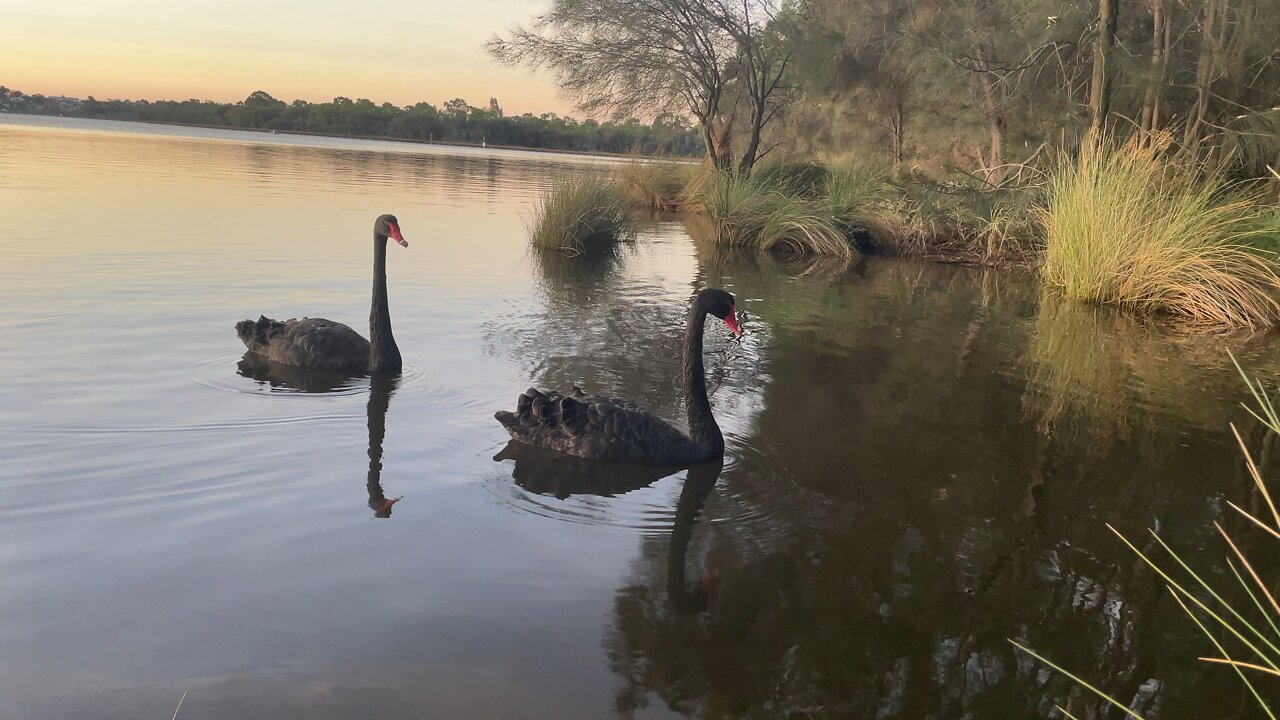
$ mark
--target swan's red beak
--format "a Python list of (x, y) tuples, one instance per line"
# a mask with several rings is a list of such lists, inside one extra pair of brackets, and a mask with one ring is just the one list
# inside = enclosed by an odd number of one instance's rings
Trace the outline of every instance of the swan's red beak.
[(397, 242), (402, 246), (407, 248), (409, 244), (403, 237), (397, 224), (388, 223), (389, 237)]
[(742, 338), (743, 333), (737, 319), (736, 314), (732, 306), (731, 306), (729, 314), (723, 319), (723, 321), (736, 338)]

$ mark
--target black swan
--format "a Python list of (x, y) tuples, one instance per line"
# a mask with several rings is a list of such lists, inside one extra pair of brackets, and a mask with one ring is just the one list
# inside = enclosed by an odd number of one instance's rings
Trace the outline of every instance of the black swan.
[(409, 243), (402, 236), (397, 219), (393, 215), (385, 214), (376, 219), (374, 229), (374, 276), (370, 320), (370, 340), (366, 340), (347, 325), (320, 318), (292, 319), (282, 322), (261, 316), (257, 321), (244, 320), (236, 324), (237, 334), (250, 352), (264, 356), (270, 361), (286, 365), (336, 371), (367, 372), (384, 372), (400, 370), (402, 359), (392, 333), (388, 304), (386, 276), (386, 249), (388, 236), (407, 248)]
[(686, 436), (670, 424), (624, 399), (585, 395), (576, 387), (571, 395), (529, 389), (518, 398), (516, 412), (499, 411), (494, 415), (515, 440), (582, 458), (651, 465), (687, 465), (723, 456), (724, 447), (723, 436), (712, 414), (706, 391), (702, 354), (705, 315), (710, 314), (722, 319), (736, 338), (742, 335), (735, 313), (733, 296), (724, 290), (709, 288), (698, 293), (690, 308), (684, 341), (683, 376), (690, 434)]

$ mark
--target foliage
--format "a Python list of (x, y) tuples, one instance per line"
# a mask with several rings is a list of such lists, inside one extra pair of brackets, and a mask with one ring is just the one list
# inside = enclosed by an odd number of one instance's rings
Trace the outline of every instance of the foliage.
[(697, 119), (707, 157), (713, 166), (727, 168), (734, 164), (726, 139), (733, 126), (737, 103), (745, 108), (748, 141), (737, 167), (747, 173), (758, 156), (762, 130), (791, 96), (791, 87), (782, 83), (792, 50), (780, 31), (778, 4), (773, 0), (661, 0), (639, 3), (624, 0), (554, 0), (551, 9), (533, 18), (529, 26), (516, 28), (506, 37), (493, 37), (485, 47), (497, 60), (553, 72), (560, 87), (590, 113), (609, 111), (617, 114), (678, 112)]
[(496, 99), (491, 98), (487, 108), (472, 107), (462, 99), (453, 99), (437, 107), (426, 102), (404, 107), (339, 97), (328, 103), (309, 103), (300, 99), (288, 104), (258, 90), (241, 102), (226, 104), (200, 100), (172, 101), (85, 100), (79, 108), (69, 110), (43, 95), (0, 97), (0, 105), (18, 113), (59, 114), (117, 120), (130, 120), (313, 133), (329, 135), (373, 137), (423, 141), (462, 142), (592, 152), (694, 155), (701, 153), (701, 140), (682, 117), (660, 114), (648, 125), (635, 119), (615, 122), (581, 121), (553, 114), (506, 116)]
[(534, 207), (531, 225), (531, 238), (535, 247), (546, 250), (554, 250), (572, 256), (586, 255), (632, 238), (633, 232), (626, 202), (621, 196), (615, 183), (610, 179), (596, 175), (579, 175), (557, 181)]
[[(1149, 530), (1152, 539), (1169, 559), (1158, 558), (1152, 551), (1145, 551), (1112, 526), (1107, 526), (1142, 562), (1159, 576), (1180, 607), (1214, 647), (1216, 655), (1200, 658), (1204, 662), (1231, 667), (1264, 714), (1274, 720), (1275, 714), (1254, 683), (1259, 677), (1273, 683), (1280, 674), (1280, 604), (1245, 552), (1251, 545), (1240, 542), (1219, 523), (1213, 524), (1232, 553), (1226, 557), (1227, 566), (1239, 587), (1230, 592), (1213, 586), (1206, 578), (1210, 573), (1197, 570), (1154, 530)], [(1233, 424), (1231, 429), (1241, 449), (1250, 476), (1266, 513), (1252, 513), (1228, 500), (1227, 506), (1249, 523), (1249, 530), (1265, 532), (1264, 540), (1280, 541), (1280, 513), (1242, 437)], [(1237, 362), (1236, 367), (1245, 381), (1256, 405), (1245, 409), (1273, 434), (1280, 434), (1280, 415), (1259, 381), (1250, 379)], [(1137, 720), (1142, 717), (1111, 696), (1018, 642), (1009, 640), (1015, 647), (1057, 670)]]
[[(1098, 0), (806, 0), (799, 29), (786, 35), (795, 45), (789, 83), (803, 87), (797, 100), (767, 139), (794, 153), (854, 153), (947, 179), (960, 172), (1000, 185), (1008, 184), (1014, 171), (1045, 156), (1045, 145), (1068, 151), (1086, 131), (1095, 64), (1093, 47), (1099, 35)], [(1222, 158), (1230, 172), (1253, 179), (1265, 175), (1264, 164), (1278, 161), (1275, 108), (1280, 104), (1280, 66), (1273, 53), (1280, 44), (1280, 17), (1256, 0), (1149, 1), (1121, 6), (1115, 31), (1115, 48), (1103, 74), (1112, 89), (1109, 132), (1142, 135), (1179, 130), (1190, 155)]]
[(784, 186), (772, 185), (755, 178), (732, 172), (718, 172), (705, 179), (694, 195), (694, 200), (707, 217), (706, 239), (717, 244), (751, 246), (766, 251), (797, 255), (828, 255), (849, 258), (857, 253), (824, 204), (787, 194)]
[(763, 163), (753, 169), (753, 175), (762, 184), (775, 187), (785, 193), (809, 199), (815, 199), (824, 195), (828, 179), (828, 170), (826, 166), (816, 161), (791, 159), (786, 159)]
[(1236, 196), (1212, 176), (1198, 183), (1187, 169), (1173, 166), (1164, 158), (1162, 141), (1146, 146), (1132, 140), (1119, 148), (1103, 144), (1085, 146), (1076, 160), (1061, 158), (1046, 187), (1044, 203), (1037, 213), (1047, 242), (1042, 278), (1071, 299), (1117, 305), (1143, 312), (1164, 314), (1195, 327), (1268, 327), (1280, 319), (1280, 305), (1273, 296), (1280, 279), (1274, 265), (1245, 244), (1262, 233), (1261, 213), (1250, 196)]
[(624, 197), (635, 207), (655, 212), (677, 210), (683, 202), (684, 191), (697, 169), (696, 165), (659, 160), (645, 160), (633, 156), (621, 169), (619, 177), (619, 188)]

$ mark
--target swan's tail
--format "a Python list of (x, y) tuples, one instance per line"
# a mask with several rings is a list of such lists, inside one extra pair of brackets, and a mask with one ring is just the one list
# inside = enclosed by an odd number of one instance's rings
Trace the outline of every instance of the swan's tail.
[(261, 315), (257, 321), (247, 319), (239, 322), (235, 325), (237, 334), (249, 351), (264, 353), (269, 345), (273, 336), (280, 330), (284, 328), (285, 324)]

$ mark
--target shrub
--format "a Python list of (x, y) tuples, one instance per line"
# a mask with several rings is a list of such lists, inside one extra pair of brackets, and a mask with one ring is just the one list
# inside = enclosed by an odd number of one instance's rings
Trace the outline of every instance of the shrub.
[(682, 205), (684, 189), (697, 169), (696, 165), (658, 160), (644, 161), (634, 158), (622, 167), (619, 183), (620, 192), (632, 206), (656, 212), (674, 211)]
[(730, 172), (721, 172), (705, 179), (697, 190), (696, 201), (709, 220), (707, 239), (718, 244), (755, 247), (761, 250), (797, 255), (826, 255), (849, 257), (857, 254), (825, 205), (782, 193), (756, 178), (746, 177)]
[(766, 187), (787, 195), (814, 200), (824, 196), (829, 177), (828, 169), (819, 162), (788, 159), (760, 163), (752, 170), (752, 177), (762, 187)]
[(616, 183), (599, 174), (573, 176), (556, 182), (534, 207), (531, 228), (532, 243), (538, 248), (557, 251), (570, 255), (581, 255), (633, 238), (633, 231), (627, 205), (619, 193)]
[(1247, 244), (1266, 232), (1263, 216), (1253, 198), (1233, 195), (1215, 175), (1201, 180), (1163, 158), (1167, 140), (1144, 148), (1134, 141), (1118, 148), (1104, 144), (1086, 145), (1076, 161), (1061, 161), (1051, 174), (1042, 206), (1036, 212), (1044, 232), (1046, 247), (1043, 280), (1074, 300), (1120, 305), (1142, 312), (1167, 314), (1190, 326), (1263, 328), (1280, 320), (1280, 307), (1272, 293), (1280, 280), (1273, 265)]

